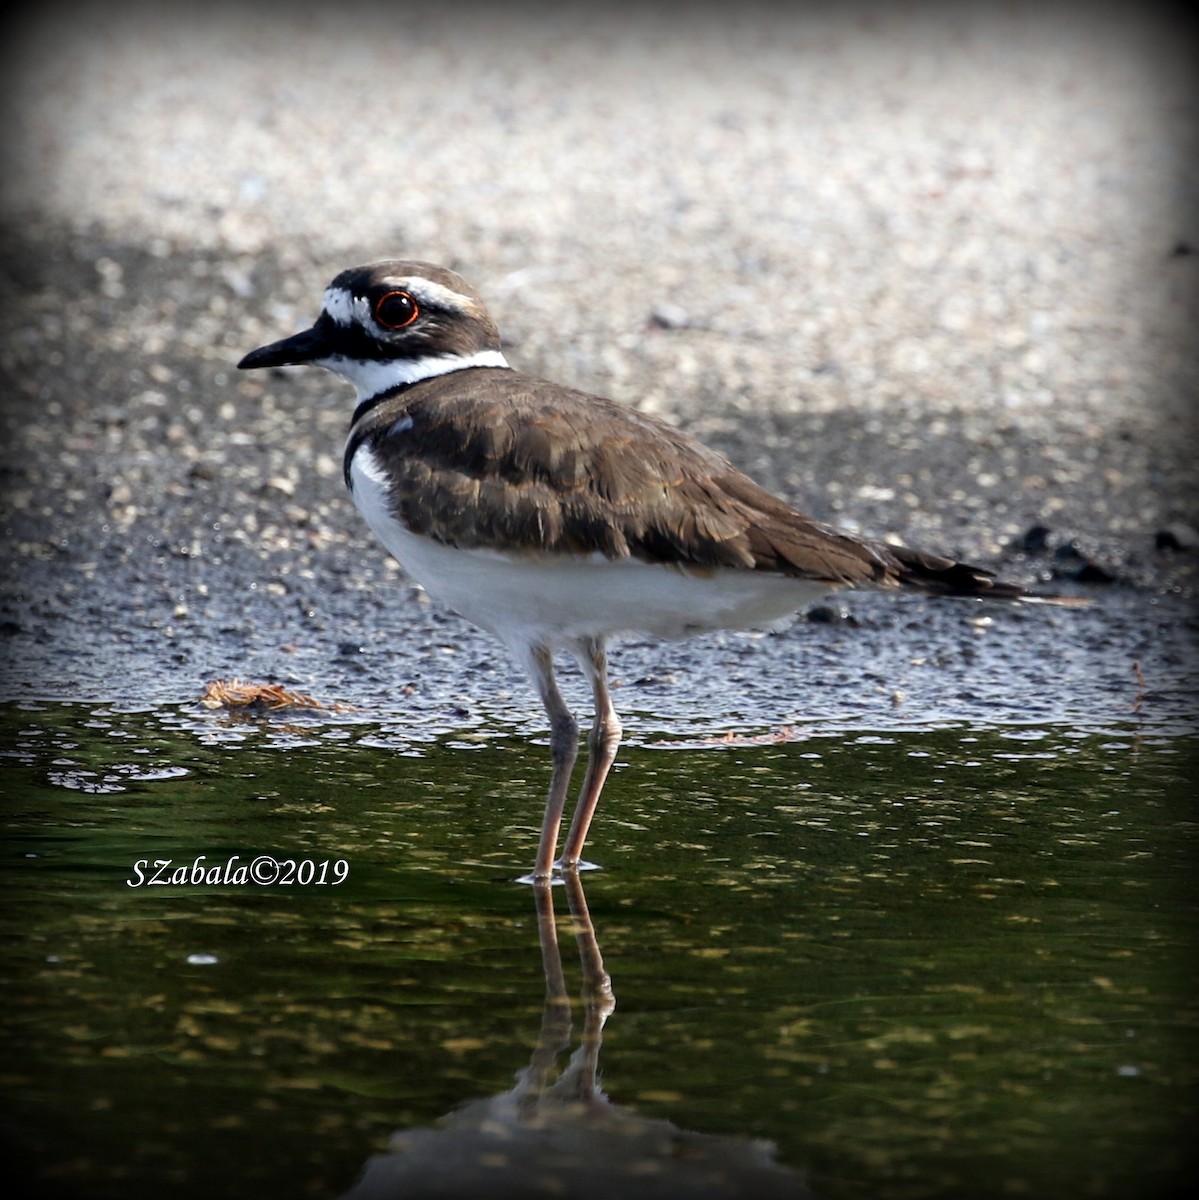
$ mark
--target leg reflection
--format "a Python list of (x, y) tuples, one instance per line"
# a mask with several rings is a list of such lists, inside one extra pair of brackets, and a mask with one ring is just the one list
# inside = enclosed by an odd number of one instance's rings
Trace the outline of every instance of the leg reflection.
[(468, 1200), (497, 1197), (526, 1198), (569, 1196), (572, 1200), (660, 1200), (681, 1196), (712, 1200), (749, 1196), (757, 1200), (815, 1200), (799, 1174), (773, 1161), (773, 1145), (760, 1139), (688, 1132), (667, 1119), (642, 1117), (633, 1108), (613, 1102), (598, 1085), (599, 1056), (605, 1023), (616, 1007), (578, 871), (563, 872), (569, 916), (581, 967), (582, 1037), (564, 1068), (556, 1075), (558, 1060), (572, 1042), (572, 1007), (562, 960), (553, 886), (546, 880), (533, 885), (545, 985), (545, 1001), (540, 1029), (528, 1065), (518, 1072), (513, 1089), (463, 1105), (430, 1127), (397, 1132), (388, 1152), (370, 1159), (361, 1178), (342, 1200), (386, 1200), (424, 1196)]

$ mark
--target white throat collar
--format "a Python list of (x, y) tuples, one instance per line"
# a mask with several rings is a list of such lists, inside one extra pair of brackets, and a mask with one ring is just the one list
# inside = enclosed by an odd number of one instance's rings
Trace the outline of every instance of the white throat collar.
[(361, 403), (385, 392), (441, 375), (464, 369), (477, 367), (510, 368), (502, 352), (495, 350), (483, 350), (470, 355), (446, 355), (397, 360), (364, 360), (335, 355), (317, 360), (317, 364), (344, 378), (355, 387), (357, 403)]

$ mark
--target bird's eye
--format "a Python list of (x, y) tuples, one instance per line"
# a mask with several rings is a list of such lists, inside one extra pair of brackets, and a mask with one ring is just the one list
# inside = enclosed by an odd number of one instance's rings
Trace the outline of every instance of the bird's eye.
[(379, 298), (374, 307), (374, 316), (378, 324), (388, 329), (399, 330), (411, 325), (419, 316), (419, 309), (411, 295), (403, 291), (391, 291)]

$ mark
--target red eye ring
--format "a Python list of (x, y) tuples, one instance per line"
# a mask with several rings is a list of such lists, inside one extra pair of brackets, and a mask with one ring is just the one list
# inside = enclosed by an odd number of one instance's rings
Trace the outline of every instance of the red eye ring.
[(399, 330), (407, 327), (417, 320), (420, 310), (412, 296), (405, 291), (396, 290), (385, 293), (374, 304), (374, 318), (379, 325), (391, 330)]

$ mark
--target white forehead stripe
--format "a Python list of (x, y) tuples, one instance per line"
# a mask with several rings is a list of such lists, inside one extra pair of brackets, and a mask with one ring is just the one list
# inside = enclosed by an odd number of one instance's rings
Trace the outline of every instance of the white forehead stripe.
[(329, 287), (324, 293), (322, 301), (323, 311), (339, 326), (348, 327), (356, 322), (362, 326), (372, 319), (365, 298), (355, 297), (348, 289)]

